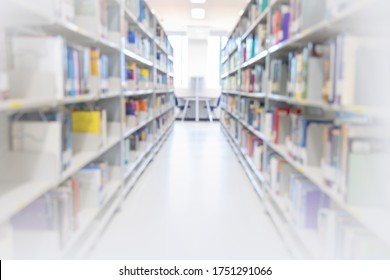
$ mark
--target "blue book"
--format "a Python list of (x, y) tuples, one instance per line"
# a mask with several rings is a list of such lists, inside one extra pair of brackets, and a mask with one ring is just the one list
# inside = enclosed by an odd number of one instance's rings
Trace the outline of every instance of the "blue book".
[(76, 96), (75, 85), (75, 78), (74, 63), (73, 52), (73, 48), (69, 47), (68, 46), (67, 52), (68, 64), (67, 62), (68, 68), (68, 76), (69, 90), (68, 95), (73, 97)]

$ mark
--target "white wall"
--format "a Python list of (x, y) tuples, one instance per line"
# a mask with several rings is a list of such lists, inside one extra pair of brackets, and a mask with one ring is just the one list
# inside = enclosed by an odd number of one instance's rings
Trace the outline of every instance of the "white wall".
[(185, 35), (180, 36), (171, 36), (170, 39), (174, 48), (175, 84), (176, 95), (180, 97), (183, 96), (190, 96), (194, 95), (190, 89), (191, 85), (190, 81), (192, 77), (204, 77), (204, 90), (199, 94), (200, 96), (213, 97), (217, 98), (220, 94), (220, 36), (210, 36), (200, 39), (189, 38)]

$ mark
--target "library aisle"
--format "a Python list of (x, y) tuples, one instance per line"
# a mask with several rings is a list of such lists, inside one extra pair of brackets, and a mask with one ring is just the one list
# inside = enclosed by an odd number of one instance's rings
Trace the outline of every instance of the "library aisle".
[(175, 128), (160, 152), (130, 193), (119, 212), (114, 217), (89, 257), (91, 259), (287, 259), (291, 258), (273, 224), (265, 212), (261, 202), (223, 134), (218, 123), (176, 123)]

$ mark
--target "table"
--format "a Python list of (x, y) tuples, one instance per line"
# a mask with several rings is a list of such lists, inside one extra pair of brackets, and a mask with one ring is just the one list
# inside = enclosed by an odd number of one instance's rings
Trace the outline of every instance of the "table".
[(211, 111), (210, 101), (214, 99), (215, 98), (209, 97), (204, 97), (193, 96), (189, 97), (183, 97), (184, 101), (185, 99), (185, 104), (183, 112), (182, 121), (183, 122), (184, 122), (190, 102), (193, 101), (195, 102), (195, 108), (196, 122), (199, 122), (199, 102), (205, 102), (208, 113), (209, 118), (210, 122), (213, 122), (212, 109)]

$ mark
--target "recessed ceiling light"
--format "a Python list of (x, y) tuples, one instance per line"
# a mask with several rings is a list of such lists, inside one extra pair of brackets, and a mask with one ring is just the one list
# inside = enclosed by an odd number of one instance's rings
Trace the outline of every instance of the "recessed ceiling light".
[(193, 8), (195, 9), (191, 9), (191, 15), (193, 19), (204, 19), (205, 17), (205, 9), (197, 8)]
[(190, 0), (191, 3), (196, 4), (201, 4), (206, 3), (206, 0)]

